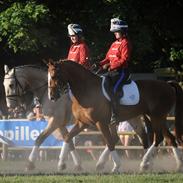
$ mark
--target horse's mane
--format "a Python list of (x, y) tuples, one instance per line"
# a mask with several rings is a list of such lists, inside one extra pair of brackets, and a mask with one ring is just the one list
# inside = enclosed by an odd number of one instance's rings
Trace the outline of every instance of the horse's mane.
[(22, 68), (34, 68), (47, 71), (47, 67), (36, 65), (23, 65), (19, 66), (13, 67), (17, 69)]
[(89, 75), (92, 77), (100, 78), (99, 77), (99, 76), (95, 74), (81, 65), (77, 63), (70, 60), (64, 60), (59, 63), (63, 64), (62, 63), (66, 65), (69, 65), (75, 68), (76, 68), (80, 69), (78, 70)]

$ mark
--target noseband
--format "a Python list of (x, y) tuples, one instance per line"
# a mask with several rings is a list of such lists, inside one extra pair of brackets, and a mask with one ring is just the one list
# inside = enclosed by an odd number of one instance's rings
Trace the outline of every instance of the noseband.
[[(26, 93), (25, 89), (24, 89), (16, 76), (16, 69), (15, 67), (13, 74), (13, 76), (9, 78), (5, 78), (8, 79), (14, 78), (15, 80), (15, 94), (11, 95), (6, 95), (7, 98), (9, 98), (9, 100), (17, 101), (17, 98), (19, 98)], [(12, 99), (15, 97), (16, 97), (16, 99)]]
[(15, 80), (15, 94), (13, 95), (6, 95), (6, 97), (10, 100), (17, 102), (18, 100), (18, 98), (20, 98), (24, 97), (27, 93), (31, 91), (32, 92), (40, 89), (47, 86), (47, 83), (44, 84), (38, 87), (31, 90), (30, 90), (25, 87), (24, 89), (23, 87), (19, 80), (18, 79), (16, 75), (16, 68), (14, 68), (13, 76), (6, 79), (9, 79), (14, 78)]

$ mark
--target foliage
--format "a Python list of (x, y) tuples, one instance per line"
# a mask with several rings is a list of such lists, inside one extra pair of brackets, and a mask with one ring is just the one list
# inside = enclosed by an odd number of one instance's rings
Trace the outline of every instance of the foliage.
[(170, 55), (170, 60), (172, 61), (179, 60), (183, 60), (183, 49), (181, 49), (177, 51), (176, 52), (175, 48), (171, 48)]
[(0, 13), (0, 41), (2, 42), (6, 42), (4, 46), (13, 49), (14, 53), (19, 52), (32, 51), (34, 52), (39, 50), (39, 47), (46, 47), (50, 44), (51, 40), (51, 36), (49, 35), (49, 31), (44, 28), (44, 24), (47, 20), (48, 15), (49, 11), (48, 8), (43, 5), (38, 5), (33, 1), (26, 3), (15, 2), (9, 7)]
[[(151, 0), (147, 1), (141, 0), (136, 1), (132, 0), (94, 0), (90, 1), (72, 0), (40, 0), (34, 1), (8, 0), (2, 0), (0, 11), (0, 47), (2, 51), (0, 55), (1, 60), (12, 60), (16, 54), (23, 54), (28, 57), (33, 51), (40, 59), (46, 55), (55, 59), (66, 56), (68, 51), (69, 44), (69, 40), (67, 36), (67, 25), (70, 23), (79, 23), (83, 28), (85, 37), (90, 49), (91, 56), (93, 61), (99, 61), (104, 58), (107, 51), (114, 38), (113, 34), (109, 31), (110, 23), (110, 19), (114, 17), (119, 17), (128, 22), (129, 28), (129, 36), (133, 45), (131, 64), (130, 66), (134, 72), (152, 72), (155, 68), (164, 67), (168, 67), (172, 65), (179, 69), (181, 63), (180, 58), (182, 54), (183, 42), (183, 26), (181, 18), (183, 13), (183, 1), (179, 0), (167, 0), (155, 1)], [(2, 56), (4, 52), (12, 56), (6, 57)]]

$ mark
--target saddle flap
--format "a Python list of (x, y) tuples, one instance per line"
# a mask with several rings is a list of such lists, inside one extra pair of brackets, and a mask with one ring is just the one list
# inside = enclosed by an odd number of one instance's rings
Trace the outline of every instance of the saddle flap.
[[(119, 103), (122, 105), (135, 105), (139, 103), (140, 97), (139, 91), (137, 85), (134, 81), (129, 82), (131, 83), (128, 82), (122, 86), (121, 91), (123, 95), (122, 96), (119, 100)], [(111, 101), (109, 91), (110, 93), (109, 89), (110, 90), (109, 88), (110, 86), (104, 83), (108, 83), (109, 82), (105, 82), (106, 77), (102, 77), (102, 91), (104, 95), (107, 99), (107, 100)]]

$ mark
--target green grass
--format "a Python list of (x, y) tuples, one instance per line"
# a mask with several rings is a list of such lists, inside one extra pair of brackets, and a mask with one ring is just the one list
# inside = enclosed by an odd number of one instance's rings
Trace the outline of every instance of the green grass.
[(59, 175), (52, 176), (54, 175), (46, 176), (48, 175), (42, 176), (4, 176), (0, 177), (0, 182), (7, 183), (58, 183), (56, 182), (65, 183), (122, 183), (120, 182), (127, 183), (182, 183), (183, 181), (183, 174), (175, 174), (172, 173), (168, 174), (130, 174), (110, 175)]

